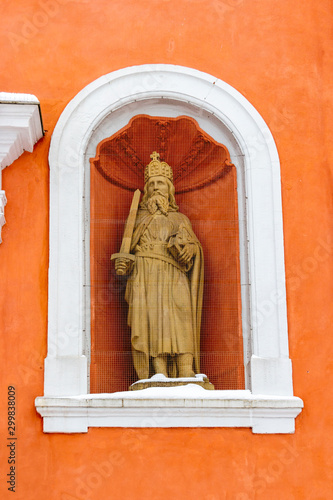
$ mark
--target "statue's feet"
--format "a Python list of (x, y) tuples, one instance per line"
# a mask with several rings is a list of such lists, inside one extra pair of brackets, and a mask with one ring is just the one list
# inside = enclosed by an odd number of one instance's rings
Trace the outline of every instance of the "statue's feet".
[(153, 365), (155, 374), (161, 374), (165, 376), (166, 377), (168, 377), (167, 363), (167, 359), (166, 356), (161, 355), (154, 358), (153, 359)]
[(184, 353), (186, 354), (181, 354), (177, 356), (178, 377), (180, 378), (184, 378), (195, 377), (195, 374), (193, 370), (193, 355), (189, 353)]

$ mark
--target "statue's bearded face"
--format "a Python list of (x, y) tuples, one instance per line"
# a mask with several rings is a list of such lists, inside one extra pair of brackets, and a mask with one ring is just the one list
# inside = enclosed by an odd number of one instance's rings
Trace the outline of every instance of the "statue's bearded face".
[(148, 198), (155, 194), (160, 194), (166, 197), (168, 197), (169, 193), (169, 187), (166, 178), (163, 176), (155, 176), (150, 178), (147, 184), (147, 188)]
[(148, 199), (147, 205), (148, 211), (153, 215), (158, 209), (165, 215), (167, 215), (169, 206), (169, 186), (167, 181), (165, 177), (161, 176), (155, 176), (150, 178), (146, 186)]

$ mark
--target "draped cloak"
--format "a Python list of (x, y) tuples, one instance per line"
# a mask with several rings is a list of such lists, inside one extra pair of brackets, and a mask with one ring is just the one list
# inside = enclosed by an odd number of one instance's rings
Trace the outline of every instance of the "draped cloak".
[[(200, 330), (203, 292), (203, 254), (201, 246), (192, 229), (189, 219), (184, 215), (175, 211), (169, 211), (167, 216), (158, 211), (153, 216), (146, 209), (139, 209), (132, 239), (131, 251), (136, 257), (133, 269), (127, 283), (125, 298), (129, 305), (128, 316), (128, 323), (131, 328), (131, 342), (134, 367), (140, 379), (149, 378), (149, 359), (163, 354), (175, 355), (185, 353), (193, 353), (195, 374), (200, 372), (199, 356), (200, 350)], [(186, 242), (196, 245), (196, 250), (190, 265), (182, 266), (174, 257)]]

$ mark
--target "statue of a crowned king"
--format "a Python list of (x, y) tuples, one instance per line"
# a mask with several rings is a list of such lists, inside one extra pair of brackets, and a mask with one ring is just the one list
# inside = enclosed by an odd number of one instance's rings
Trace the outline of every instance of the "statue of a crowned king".
[[(117, 274), (129, 274), (125, 297), (129, 305), (128, 316), (128, 323), (131, 328), (131, 338), (133, 361), (139, 379), (145, 379), (154, 374), (163, 374), (166, 378), (193, 377), (200, 372), (199, 360), (200, 340), (200, 329), (203, 293), (203, 254), (201, 245), (193, 231), (190, 221), (185, 215), (181, 214), (175, 200), (172, 169), (166, 162), (160, 161), (159, 154), (155, 152), (151, 156), (152, 160), (145, 170), (145, 182), (143, 198), (139, 206), (140, 193), (138, 192), (136, 208), (132, 206), (125, 230), (125, 234), (130, 235), (129, 255), (123, 252), (114, 255)], [(132, 229), (128, 229), (128, 224), (132, 224)]]

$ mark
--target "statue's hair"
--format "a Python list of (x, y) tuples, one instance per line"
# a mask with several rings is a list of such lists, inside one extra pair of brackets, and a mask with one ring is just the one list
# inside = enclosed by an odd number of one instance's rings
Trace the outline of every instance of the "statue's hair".
[[(169, 193), (169, 210), (172, 211), (179, 211), (179, 208), (176, 203), (175, 196), (175, 188), (172, 182), (167, 178), (165, 178), (166, 181), (168, 185)], [(144, 188), (144, 192), (140, 206), (142, 208), (146, 208), (148, 199), (148, 193), (147, 186), (148, 182), (146, 182)]]

